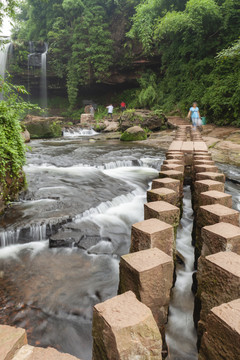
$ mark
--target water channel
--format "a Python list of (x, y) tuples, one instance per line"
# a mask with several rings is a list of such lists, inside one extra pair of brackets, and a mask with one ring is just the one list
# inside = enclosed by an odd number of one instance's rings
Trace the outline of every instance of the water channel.
[[(91, 330), (92, 306), (117, 294), (119, 257), (129, 251), (131, 224), (143, 220), (143, 204), (146, 200), (146, 192), (155, 177), (156, 179), (165, 153), (145, 146), (121, 143), (116, 140), (106, 142), (90, 140), (86, 137), (53, 140), (36, 140), (31, 142), (32, 151), (28, 151), (25, 171), (27, 175), (28, 189), (23, 195), (20, 202), (14, 204), (0, 220), (0, 294), (1, 298), (0, 311), (0, 323), (24, 327), (27, 331), (30, 345), (53, 346), (61, 351), (70, 353), (84, 360), (90, 360), (92, 343)], [(177, 243), (186, 261), (178, 270), (178, 276), (170, 310), (169, 327), (167, 334), (171, 359), (196, 359), (195, 339), (191, 316), (193, 300), (190, 289), (192, 270), (192, 251), (189, 247), (192, 217), (189, 188), (185, 188), (184, 212), (182, 226), (178, 233)], [(49, 249), (49, 236), (56, 231), (73, 232), (79, 238), (78, 247)], [(227, 181), (227, 191), (233, 194), (235, 206), (239, 206), (239, 185), (235, 182)], [(177, 340), (172, 329), (182, 332), (187, 327), (185, 335), (191, 338), (179, 350), (179, 344), (185, 342), (181, 336)], [(181, 289), (187, 288), (188, 294), (182, 302)], [(239, 177), (239, 169), (233, 167), (232, 171)], [(181, 311), (187, 313), (187, 320), (183, 319)], [(185, 306), (180, 309), (176, 308), (176, 302)]]

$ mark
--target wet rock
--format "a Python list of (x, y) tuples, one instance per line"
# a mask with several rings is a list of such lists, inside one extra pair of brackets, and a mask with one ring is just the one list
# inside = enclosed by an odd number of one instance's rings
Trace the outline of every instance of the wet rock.
[(49, 138), (60, 137), (62, 134), (62, 127), (61, 125), (64, 118), (60, 117), (44, 117), (29, 115), (27, 115), (23, 122), (26, 128), (29, 132), (32, 139), (41, 138)]
[(145, 140), (147, 139), (147, 135), (144, 129), (143, 129), (139, 126), (135, 126), (128, 128), (122, 135), (119, 140), (126, 141), (134, 141)]
[(61, 247), (72, 247), (73, 243), (78, 242), (80, 234), (76, 233), (78, 232), (70, 231), (60, 231), (54, 235), (51, 235), (49, 239), (49, 246), (50, 248)]

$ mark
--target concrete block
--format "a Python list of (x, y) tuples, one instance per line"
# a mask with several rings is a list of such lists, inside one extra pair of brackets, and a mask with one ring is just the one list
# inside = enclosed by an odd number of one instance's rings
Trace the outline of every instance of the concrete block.
[(153, 180), (152, 185), (152, 189), (155, 189), (164, 187), (170, 189), (174, 191), (178, 194), (179, 194), (180, 188), (180, 180), (170, 178), (166, 177), (166, 178), (157, 179)]
[(214, 190), (209, 190), (211, 191), (203, 192), (201, 193), (199, 197), (199, 205), (201, 206), (215, 204), (220, 204), (224, 206), (232, 208), (232, 196), (223, 192)]

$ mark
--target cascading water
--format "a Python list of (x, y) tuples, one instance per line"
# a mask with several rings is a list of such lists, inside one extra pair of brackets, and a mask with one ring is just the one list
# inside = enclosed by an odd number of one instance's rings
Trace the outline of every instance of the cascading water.
[(99, 134), (92, 129), (74, 128), (72, 129), (64, 129), (63, 132), (63, 136), (66, 137), (77, 137), (90, 136), (94, 136)]
[(45, 50), (43, 54), (42, 52), (41, 59), (41, 70), (40, 89), (40, 93), (41, 107), (42, 109), (46, 109), (47, 107), (47, 59), (48, 45), (49, 44), (45, 43)]
[[(4, 43), (6, 44), (1, 44), (0, 51), (0, 75), (2, 79), (3, 80), (4, 80), (6, 71), (7, 62), (9, 50), (11, 46), (11, 43)], [(0, 100), (4, 99), (3, 98), (3, 94), (4, 93), (0, 92)]]
[(34, 61), (32, 61), (32, 57), (33, 59), (35, 55), (35, 49), (34, 44), (31, 40), (29, 43), (29, 47), (28, 62), (28, 101), (30, 101), (30, 77), (31, 69), (32, 67), (34, 72)]

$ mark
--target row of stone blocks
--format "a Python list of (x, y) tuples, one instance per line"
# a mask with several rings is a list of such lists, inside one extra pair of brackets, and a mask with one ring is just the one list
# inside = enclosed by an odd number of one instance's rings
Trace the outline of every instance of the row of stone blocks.
[(239, 213), (232, 209), (232, 197), (228, 194), (224, 193), (224, 184), (225, 178), (223, 174), (219, 174), (209, 154), (200, 155), (195, 155), (193, 161), (193, 179), (195, 180), (194, 187), (193, 203), (196, 216), (195, 226), (196, 260), (199, 256), (197, 275), (198, 284), (195, 305), (195, 322), (199, 319), (198, 324), (198, 344), (200, 348), (199, 360), (216, 359), (240, 359), (240, 353), (239, 345), (240, 341), (240, 240)]
[(180, 211), (179, 207), (181, 202), (183, 189), (184, 157), (178, 156), (176, 160), (169, 155), (163, 165), (158, 179), (153, 180), (152, 189), (147, 192), (147, 202), (144, 206), (144, 221), (132, 225), (130, 253), (121, 257), (120, 264), (120, 270), (119, 295), (94, 307), (93, 322), (93, 360), (108, 359), (158, 359), (162, 359), (162, 337), (164, 339), (164, 327), (167, 321), (171, 290), (173, 283), (174, 260), (175, 254), (175, 236), (180, 217)]

